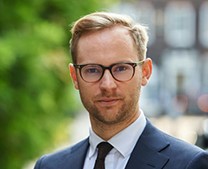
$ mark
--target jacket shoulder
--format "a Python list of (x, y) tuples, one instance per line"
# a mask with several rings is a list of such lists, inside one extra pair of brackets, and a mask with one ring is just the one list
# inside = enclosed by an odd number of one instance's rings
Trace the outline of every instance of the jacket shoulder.
[(168, 162), (167, 166), (173, 166), (176, 168), (181, 168), (194, 169), (198, 168), (203, 169), (208, 169), (208, 152), (192, 144), (186, 142), (182, 140), (171, 136), (161, 131), (161, 132), (166, 140), (169, 144), (168, 148), (163, 150), (163, 153), (169, 156), (169, 164)]
[(85, 159), (85, 155), (86, 155), (89, 144), (88, 138), (72, 146), (56, 152), (42, 156), (36, 163), (34, 169), (55, 169), (59, 168), (64, 169), (72, 169), (80, 168), (81, 164), (83, 164)]
[[(158, 165), (159, 161), (159, 155), (165, 157), (166, 161), (165, 166), (169, 169), (175, 169), (175, 168), (179, 169), (183, 168), (190, 169), (194, 169), (198, 168), (203, 169), (208, 169), (208, 153), (202, 149), (192, 144), (186, 142), (182, 140), (165, 133), (154, 126), (148, 121), (145, 129), (140, 139), (138, 146), (139, 150), (137, 152), (141, 151), (142, 149), (143, 154), (148, 154), (146, 161), (148, 161), (150, 156), (154, 156), (155, 161), (153, 160), (156, 166)], [(157, 152), (157, 154), (154, 153)], [(153, 159), (153, 157), (150, 158)]]

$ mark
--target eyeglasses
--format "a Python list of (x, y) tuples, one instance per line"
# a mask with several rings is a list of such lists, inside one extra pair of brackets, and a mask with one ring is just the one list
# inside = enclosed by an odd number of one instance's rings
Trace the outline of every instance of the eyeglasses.
[(116, 63), (111, 65), (107, 67), (99, 64), (81, 64), (83, 65), (74, 64), (74, 67), (79, 70), (80, 75), (82, 79), (86, 82), (93, 83), (98, 81), (101, 80), (104, 74), (106, 69), (110, 71), (111, 74), (114, 79), (120, 82), (128, 81), (131, 80), (135, 73), (135, 67), (140, 64), (143, 64), (144, 60), (141, 61), (133, 63)]

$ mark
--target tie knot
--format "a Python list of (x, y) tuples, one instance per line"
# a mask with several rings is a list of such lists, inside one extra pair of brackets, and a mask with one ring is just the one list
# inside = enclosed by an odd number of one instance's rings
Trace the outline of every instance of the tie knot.
[(110, 151), (113, 147), (112, 145), (107, 142), (102, 142), (100, 143), (99, 143), (97, 147), (98, 147), (98, 157), (97, 158), (101, 160), (102, 158), (102, 160), (105, 159), (106, 156)]

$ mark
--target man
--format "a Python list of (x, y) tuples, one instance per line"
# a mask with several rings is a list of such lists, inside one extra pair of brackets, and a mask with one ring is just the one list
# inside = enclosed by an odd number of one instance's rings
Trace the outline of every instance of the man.
[[(147, 84), (152, 72), (152, 62), (150, 58), (146, 58), (147, 45), (148, 39), (146, 27), (135, 23), (128, 17), (116, 14), (104, 12), (96, 12), (83, 17), (74, 23), (72, 30), (71, 48), (71, 52), (73, 63), (69, 65), (70, 72), (75, 88), (79, 91), (82, 102), (89, 114), (91, 125), (90, 134), (88, 138), (69, 148), (50, 155), (43, 156), (36, 164), (35, 169), (100, 169), (105, 167), (105, 169), (202, 169), (208, 169), (208, 154), (199, 148), (172, 137), (156, 129), (145, 117), (143, 112), (139, 107), (139, 102), (141, 87)], [(102, 158), (101, 151), (106, 151)], [(108, 147), (101, 148), (104, 143)]]

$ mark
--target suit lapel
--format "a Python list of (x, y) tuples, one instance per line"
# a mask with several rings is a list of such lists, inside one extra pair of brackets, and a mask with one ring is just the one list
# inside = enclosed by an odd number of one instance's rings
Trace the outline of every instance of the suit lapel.
[(86, 155), (89, 145), (89, 140), (88, 138), (86, 139), (71, 149), (70, 158), (68, 158), (68, 162), (67, 163), (71, 166), (68, 166), (68, 168), (77, 169), (83, 169), (83, 167)]
[(133, 151), (127, 164), (125, 169), (162, 169), (164, 165), (165, 166), (169, 159), (163, 152), (169, 145), (169, 143), (165, 140), (164, 136), (161, 132), (151, 125), (149, 121), (147, 121), (147, 124), (144, 131), (138, 141)]

